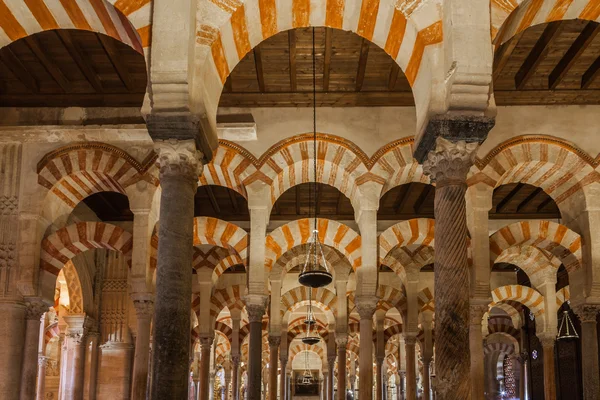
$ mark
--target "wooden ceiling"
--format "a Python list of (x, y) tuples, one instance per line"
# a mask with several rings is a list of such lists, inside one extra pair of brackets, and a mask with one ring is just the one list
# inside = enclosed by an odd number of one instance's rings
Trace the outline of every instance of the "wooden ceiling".
[[(600, 69), (600, 24), (578, 20), (570, 20), (535, 26), (518, 35), (496, 50), (494, 68), (494, 86), (497, 105), (588, 104), (600, 104), (600, 79), (595, 79)], [(414, 104), (411, 89), (405, 76), (392, 59), (380, 48), (353, 33), (329, 28), (315, 28), (317, 106), (409, 106)], [(220, 107), (259, 107), (312, 106), (312, 29), (304, 28), (280, 33), (261, 43), (238, 64), (226, 82), (220, 102)]]
[[(490, 219), (560, 219), (560, 212), (555, 202), (543, 190), (527, 184), (515, 183), (501, 186), (494, 191)], [(434, 218), (434, 208), (435, 186), (419, 183), (410, 183), (393, 188), (381, 198), (377, 219), (390, 221), (417, 218)], [(224, 187), (211, 185), (199, 187), (196, 194), (194, 215), (212, 217), (228, 221), (250, 221), (247, 200), (237, 192)], [(313, 209), (315, 190), (309, 182), (288, 189), (275, 203), (271, 213), (271, 221), (285, 221), (306, 218), (315, 214)], [(102, 192), (90, 196), (83, 201), (102, 221), (133, 221), (133, 216), (126, 196), (118, 193)], [(350, 200), (335, 188), (324, 184), (316, 184), (317, 215), (334, 220), (354, 220), (354, 211)]]
[(36, 107), (66, 107), (75, 106), (90, 107), (111, 106), (115, 107), (126, 106), (141, 107), (146, 89), (147, 80), (144, 57), (132, 48), (110, 37), (92, 32), (77, 30), (51, 30), (26, 37), (0, 49), (0, 106)]

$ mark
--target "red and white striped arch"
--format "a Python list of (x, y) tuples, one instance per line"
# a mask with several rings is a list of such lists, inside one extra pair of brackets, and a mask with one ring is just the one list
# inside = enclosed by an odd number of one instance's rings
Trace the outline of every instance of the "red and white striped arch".
[[(507, 302), (500, 302), (502, 303), (497, 303), (490, 307), (490, 312), (492, 308), (497, 308), (503, 311), (511, 318), (513, 326), (518, 329), (522, 326), (522, 320), (520, 311), (512, 305)], [(489, 311), (484, 314), (483, 321), (485, 321), (489, 315)]]
[(106, 249), (118, 251), (124, 255), (128, 264), (131, 265), (131, 260), (133, 241), (131, 233), (128, 232), (117, 226), (101, 222), (79, 222), (60, 229), (43, 239), (41, 245), (40, 268), (56, 276), (65, 265), (69, 261), (78, 254), (89, 250), (98, 249)]
[(555, 276), (561, 264), (560, 260), (552, 254), (544, 250), (541, 250), (536, 247), (530, 246), (512, 246), (503, 251), (496, 259), (494, 263), (508, 263), (517, 266), (527, 274), (534, 286), (544, 283), (543, 281), (548, 275)]
[[(314, 226), (314, 220), (306, 218), (289, 222), (276, 229), (269, 234), (266, 239), (266, 254), (265, 267), (270, 270), (274, 264), (281, 256), (294, 247), (307, 243), (311, 237)], [(320, 218), (317, 221), (317, 228), (319, 232), (319, 239), (322, 244), (332, 247), (344, 255), (348, 260), (355, 271), (361, 264), (361, 238), (359, 234), (346, 225), (332, 220)]]
[(336, 309), (336, 295), (328, 289), (323, 287), (323, 288), (312, 289), (304, 286), (299, 286), (288, 291), (281, 296), (282, 314), (288, 312), (292, 312), (308, 304), (309, 294), (311, 295), (313, 303), (331, 317), (335, 316), (333, 313)]
[(382, 264), (387, 266), (398, 275), (403, 285), (406, 284), (408, 270), (416, 270), (418, 271), (423, 267), (434, 262), (434, 249), (430, 246), (422, 246), (422, 245), (413, 250), (412, 250), (407, 246), (396, 247), (392, 249), (382, 261)]
[(509, 40), (517, 34), (534, 25), (560, 20), (579, 19), (594, 21), (600, 21), (600, 2), (597, 0), (491, 0), (492, 37), (498, 46)]
[(490, 355), (494, 353), (499, 353), (507, 355), (514, 354), (515, 350), (515, 349), (513, 344), (501, 343), (495, 342), (497, 343), (489, 343), (484, 346), (484, 355)]
[(387, 229), (379, 235), (379, 249), (380, 263), (384, 260), (390, 251), (397, 247), (402, 246), (416, 245), (433, 247), (434, 243), (434, 227), (435, 223), (433, 219), (418, 218), (400, 222)]
[(130, 46), (140, 53), (144, 54), (144, 49), (150, 46), (152, 1), (148, 0), (53, 0), (1, 0), (0, 5), (0, 48), (24, 37), (47, 30), (62, 29), (77, 29), (98, 32), (112, 37)]
[(233, 332), (231, 327), (224, 323), (218, 320), (215, 324), (215, 331), (217, 331), (224, 335), (230, 343), (232, 342), (232, 338)]
[(126, 189), (140, 180), (144, 180), (158, 187), (158, 178), (150, 173), (154, 158), (152, 153), (141, 163), (126, 152), (114, 146), (103, 143), (88, 143), (69, 144), (45, 155), (37, 165), (38, 183), (47, 189), (58, 201), (60, 209), (72, 209), (84, 199), (92, 194), (105, 191), (126, 194)]
[(46, 327), (44, 331), (44, 338), (45, 344), (48, 344), (50, 341), (52, 339), (60, 336), (60, 329), (58, 325), (58, 321)]
[(242, 298), (245, 292), (245, 285), (231, 285), (224, 288), (215, 290), (211, 298), (210, 314), (212, 318), (216, 319), (220, 312), (226, 307), (230, 310), (236, 309), (241, 310), (243, 309), (245, 305)]
[(196, 246), (204, 244), (208, 244), (222, 247), (230, 250), (238, 254), (242, 260), (247, 260), (248, 235), (246, 231), (234, 224), (214, 218), (208, 217), (195, 217), (193, 227), (194, 239), (193, 244)]
[(472, 167), (468, 182), (469, 186), (478, 182), (484, 182), (494, 188), (504, 184), (515, 183), (525, 183), (541, 188), (559, 205), (583, 188), (595, 182), (600, 181), (600, 175), (595, 169), (595, 160), (578, 148), (563, 140), (545, 136), (529, 136), (513, 138), (499, 145), (482, 159), (476, 161), (476, 166)]
[(257, 161), (252, 154), (240, 146), (229, 141), (219, 140), (219, 146), (213, 156), (211, 162), (205, 165), (199, 180), (201, 185), (214, 185), (227, 187), (237, 192), (243, 196), (247, 197), (246, 189), (244, 185), (244, 180), (249, 180), (256, 175), (257, 167), (256, 168)]
[(497, 258), (507, 249), (514, 246), (532, 246), (550, 253), (557, 257), (564, 265), (566, 269), (569, 273), (581, 267), (582, 263), (581, 237), (576, 233), (572, 231), (565, 226), (551, 221), (538, 220), (515, 222), (514, 223), (502, 228), (490, 236), (490, 262), (492, 266), (495, 263)]
[(494, 307), (499, 303), (506, 301), (515, 301), (527, 307), (537, 316), (543, 315), (545, 311), (544, 302), (544, 297), (537, 291), (531, 288), (520, 285), (507, 285), (494, 289), (492, 292), (492, 302), (489, 307)]
[(487, 329), (489, 335), (496, 333), (501, 333), (506, 334), (512, 337), (517, 340), (521, 339), (520, 338), (520, 330), (514, 327), (511, 316), (506, 315), (494, 315), (489, 318), (487, 322)]
[(570, 289), (569, 285), (568, 285), (556, 291), (556, 301), (557, 305), (559, 308), (566, 302), (570, 300)]
[(322, 342), (318, 344), (314, 345), (309, 345), (299, 342), (297, 342), (290, 345), (289, 350), (289, 358), (290, 362), (293, 362), (294, 358), (298, 355), (306, 351), (316, 353), (324, 364), (326, 361), (326, 351), (324, 350)]
[(380, 284), (378, 292), (379, 300), (377, 307), (379, 310), (383, 310), (386, 312), (393, 308), (397, 308), (401, 312), (400, 308), (401, 308), (400, 304), (402, 299), (404, 298), (404, 294), (399, 290), (391, 286), (387, 285)]
[(197, 32), (197, 43), (210, 49), (203, 75), (205, 107), (211, 115), (216, 115), (219, 97), (226, 79), (243, 57), (262, 41), (278, 33), (289, 29), (312, 26), (324, 26), (354, 32), (379, 46), (394, 59), (404, 72), (413, 89), (418, 110), (428, 105), (431, 94), (432, 76), (428, 47), (435, 45), (441, 46), (443, 35), (439, 1), (417, 1), (417, 8), (414, 1), (401, 3), (391, 0), (319, 0), (311, 2), (307, 0), (251, 0), (244, 2), (225, 0), (214, 0), (205, 4), (207, 17)]

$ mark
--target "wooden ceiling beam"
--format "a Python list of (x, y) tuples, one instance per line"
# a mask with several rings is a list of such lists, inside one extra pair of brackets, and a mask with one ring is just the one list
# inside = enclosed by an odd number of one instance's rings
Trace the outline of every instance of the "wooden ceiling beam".
[(125, 64), (123, 63), (122, 58), (116, 46), (113, 38), (108, 37), (101, 34), (96, 34), (100, 41), (108, 56), (108, 57), (120, 78), (125, 87), (130, 91), (136, 90), (134, 86), (127, 68)]
[(103, 93), (104, 91), (100, 80), (97, 74), (90, 65), (88, 61), (90, 57), (84, 57), (81, 53), (77, 45), (73, 40), (68, 30), (60, 29), (55, 31), (54, 31), (73, 59), (82, 73), (97, 93)]
[(221, 209), (217, 201), (213, 191), (211, 187), (209, 186), (204, 186), (209, 198), (209, 200), (213, 209), (217, 215), (221, 214)]
[(297, 41), (296, 36), (296, 31), (293, 29), (288, 31), (289, 56), (289, 67), (290, 87), (290, 91), (295, 92), (297, 89), (297, 79), (296, 56), (297, 50), (296, 45)]
[(262, 57), (262, 54), (260, 46), (258, 46), (253, 49), (254, 55), (255, 66), (258, 83), (259, 89), (262, 93), (266, 92), (264, 77)]
[[(351, 106), (361, 106), (365, 107), (382, 106), (414, 106), (414, 98), (411, 91), (363, 91), (359, 92), (349, 91), (330, 92), (325, 93), (317, 93), (317, 106), (328, 106), (332, 107)], [(263, 106), (276, 107), (312, 107), (312, 92), (269, 92), (265, 93), (253, 92), (238, 92), (234, 93), (223, 93), (218, 104), (222, 107), (258, 107)]]
[(509, 194), (502, 199), (497, 205), (495, 209), (495, 213), (500, 213), (520, 190), (523, 188), (524, 184), (520, 183), (518, 183), (509, 193)]
[(590, 20), (586, 25), (580, 34), (550, 74), (548, 80), (549, 89), (554, 91), (581, 55), (587, 48), (600, 31), (600, 24)]
[(233, 76), (229, 75), (224, 84), (225, 93), (226, 92), (233, 92), (232, 83), (232, 77)]
[(367, 62), (370, 44), (368, 40), (363, 38), (362, 40), (358, 67), (356, 81), (356, 91), (361, 92), (364, 81), (365, 74), (367, 66)]
[(235, 213), (238, 214), (240, 211), (238, 203), (236, 197), (235, 193), (233, 190), (229, 190), (227, 191), (233, 208)]
[(581, 85), (581, 89), (588, 89), (591, 84), (597, 77), (600, 71), (600, 55), (591, 65), (582, 76)]
[(503, 45), (502, 45), (497, 53), (494, 58), (493, 77), (493, 82), (501, 75), (502, 71), (508, 62), (514, 50), (517, 46), (524, 32), (524, 30), (516, 35), (511, 39)]
[[(40, 89), (39, 84), (14, 53), (9, 47), (4, 47), (0, 52), (0, 58), (6, 66), (15, 76), (18, 80), (28, 88), (28, 90), (35, 94), (39, 93)], [(0, 95), (0, 100), (9, 96), (4, 95)], [(3, 104), (13, 104), (7, 102)], [(15, 97), (23, 97), (19, 95)]]
[(394, 61), (392, 65), (388, 81), (388, 90), (392, 91), (395, 88), (399, 74), (400, 70), (400, 66)]
[(315, 199), (315, 214), (318, 215), (320, 214), (320, 207), (321, 189), (321, 185), (319, 185), (315, 183), (314, 185), (314, 189), (315, 195), (314, 193)]
[(537, 67), (549, 51), (552, 44), (560, 34), (561, 31), (562, 21), (555, 21), (549, 23), (543, 32), (540, 38), (536, 43), (517, 73), (515, 77), (515, 85), (517, 90), (522, 90), (528, 81), (533, 75)]
[(299, 189), (300, 185), (296, 185), (295, 188), (295, 201), (296, 215), (298, 215), (298, 217), (301, 213), (300, 214), (301, 209), (300, 204), (300, 191)]
[(410, 189), (412, 185), (411, 183), (407, 183), (409, 184), (405, 184), (399, 192), (393, 207), (394, 212), (397, 213), (401, 212), (404, 208), (408, 199), (409, 195)]
[(324, 59), (323, 82), (323, 92), (329, 92), (330, 75), (331, 67), (332, 45), (332, 28), (325, 28), (325, 42)]
[(344, 197), (345, 197), (342, 193), (338, 191), (338, 198), (336, 204), (336, 214), (340, 214), (340, 208), (343, 202)]
[(71, 91), (71, 83), (65, 76), (58, 66), (46, 54), (40, 47), (38, 40), (33, 36), (27, 36), (24, 40), (28, 47), (34, 55), (59, 86), (63, 92), (67, 93)]
[(425, 185), (421, 193), (417, 199), (414, 206), (414, 210), (417, 215), (420, 214), (421, 210), (433, 187), (432, 185)]
[(519, 212), (523, 210), (531, 201), (541, 193), (543, 192), (543, 189), (538, 187), (525, 198), (517, 207), (516, 211)]

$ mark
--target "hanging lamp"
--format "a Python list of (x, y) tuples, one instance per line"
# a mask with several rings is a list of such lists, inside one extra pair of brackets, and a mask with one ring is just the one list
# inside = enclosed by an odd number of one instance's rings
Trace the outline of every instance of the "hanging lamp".
[[(309, 290), (309, 303), (307, 313), (307, 317), (305, 321), (307, 325), (307, 331), (306, 336), (301, 339), (304, 344), (310, 345), (314, 345), (320, 342), (321, 338), (317, 331), (316, 322), (312, 309), (312, 296), (311, 294), (312, 290)], [(315, 326), (313, 329), (313, 325)]]
[(578, 339), (579, 337), (572, 321), (569, 315), (569, 311), (565, 310), (563, 313), (562, 319), (559, 327), (557, 336), (557, 340), (566, 339)]
[(308, 359), (308, 353), (309, 352), (305, 351), (305, 369), (302, 378), (301, 384), (306, 385), (312, 384), (313, 378), (312, 374), (309, 370)]
[(312, 31), (312, 50), (313, 72), (313, 181), (309, 189), (309, 200), (312, 201), (311, 188), (313, 184), (315, 186), (314, 207), (314, 228), (310, 239), (308, 243), (308, 249), (303, 268), (298, 277), (299, 283), (306, 287), (317, 288), (327, 286), (332, 282), (333, 278), (326, 261), (322, 247), (319, 238), (319, 233), (317, 227), (316, 182), (317, 170), (317, 150), (316, 109), (316, 62), (315, 39), (315, 30), (313, 26)]

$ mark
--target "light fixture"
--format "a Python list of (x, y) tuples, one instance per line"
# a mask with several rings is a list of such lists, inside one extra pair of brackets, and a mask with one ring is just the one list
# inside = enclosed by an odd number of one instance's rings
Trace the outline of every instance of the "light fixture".
[(312, 201), (312, 186), (314, 185), (315, 189), (314, 204), (314, 228), (309, 242), (309, 246), (303, 268), (298, 277), (299, 283), (305, 286), (315, 288), (323, 287), (328, 285), (332, 282), (333, 278), (327, 264), (319, 238), (319, 233), (317, 227), (317, 203), (316, 195), (317, 175), (317, 142), (316, 119), (316, 62), (315, 39), (315, 30), (313, 26), (312, 33), (313, 88), (313, 180), (309, 188), (309, 201)]
[(579, 337), (567, 310), (563, 311), (563, 316), (559, 327), (557, 336), (557, 340), (566, 339), (578, 339)]
[[(305, 321), (307, 326), (307, 331), (306, 336), (301, 339), (304, 344), (310, 345), (314, 345), (320, 342), (321, 338), (317, 331), (316, 322), (312, 308), (312, 289), (309, 289), (309, 303), (307, 311), (307, 317)], [(314, 324), (314, 333), (312, 332), (313, 328)]]
[(305, 351), (305, 369), (303, 374), (299, 383), (303, 385), (307, 385), (312, 384), (314, 379), (309, 369), (308, 356), (308, 351)]

